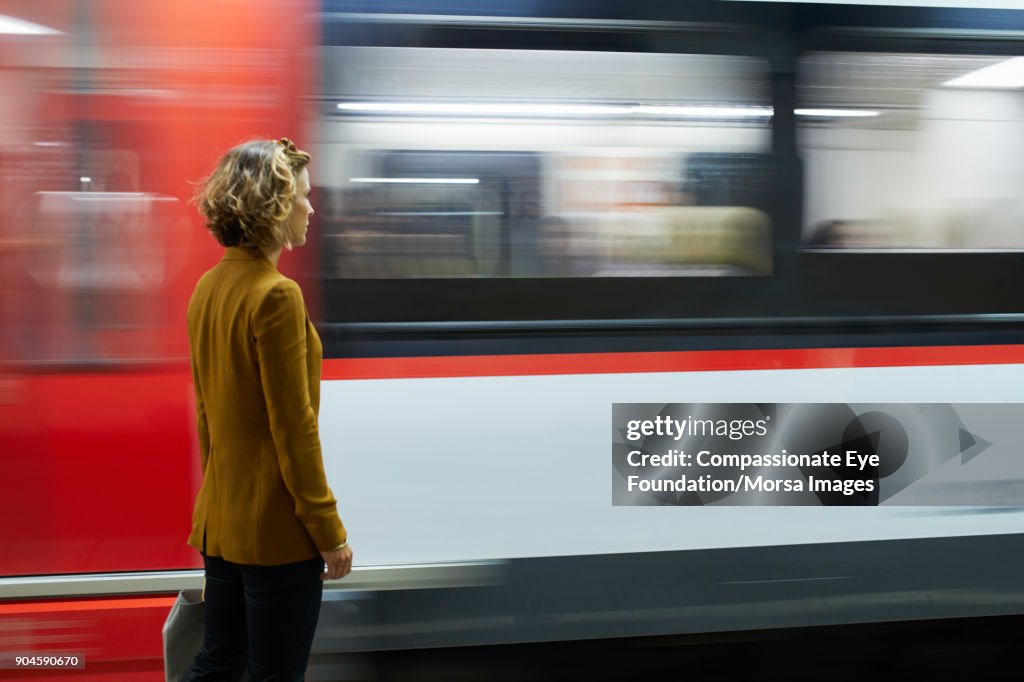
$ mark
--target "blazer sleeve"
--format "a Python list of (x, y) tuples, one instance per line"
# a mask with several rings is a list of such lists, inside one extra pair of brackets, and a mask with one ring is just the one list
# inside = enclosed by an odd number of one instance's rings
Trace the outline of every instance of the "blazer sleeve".
[(331, 550), (346, 541), (347, 535), (336, 509), (336, 500), (326, 481), (316, 417), (310, 401), (307, 373), (307, 348), (305, 306), (299, 286), (290, 280), (282, 280), (271, 287), (258, 308), (253, 325), (261, 379), (272, 434), (282, 478), (295, 503), (295, 512), (320, 552)]
[(201, 471), (205, 474), (210, 448), (210, 439), (207, 418), (196, 366), (193, 357), (191, 364), (193, 377), (195, 401), (197, 431), (199, 439), (201, 463)]

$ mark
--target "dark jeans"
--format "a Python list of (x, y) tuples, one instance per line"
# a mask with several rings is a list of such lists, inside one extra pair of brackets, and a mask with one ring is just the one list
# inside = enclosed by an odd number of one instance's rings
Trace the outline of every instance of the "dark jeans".
[(206, 582), (204, 640), (203, 645), (184, 681), (212, 680), (237, 682), (247, 666), (251, 682), (303, 681), (320, 610), (323, 584), (320, 578), (323, 563), (320, 557), (295, 563), (275, 566), (234, 564), (218, 557), (204, 556)]

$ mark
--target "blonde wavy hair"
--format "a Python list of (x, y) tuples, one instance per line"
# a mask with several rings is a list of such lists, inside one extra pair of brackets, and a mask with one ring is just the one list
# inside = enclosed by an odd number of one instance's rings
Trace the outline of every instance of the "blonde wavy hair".
[(265, 254), (286, 245), (285, 223), (291, 211), (297, 192), (297, 177), (312, 158), (307, 152), (300, 150), (286, 137), (279, 140), (252, 140), (236, 146), (223, 155), (212, 174), (199, 182), (193, 201), (206, 220), (207, 227), (220, 244), (226, 247), (239, 246), (257, 249)]

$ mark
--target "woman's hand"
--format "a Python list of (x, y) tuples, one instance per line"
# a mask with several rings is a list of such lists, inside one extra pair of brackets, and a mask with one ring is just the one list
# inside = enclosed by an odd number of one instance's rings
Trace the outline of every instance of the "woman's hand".
[(353, 553), (350, 546), (346, 545), (340, 549), (325, 552), (321, 552), (321, 556), (326, 566), (321, 575), (321, 580), (330, 580), (339, 579), (349, 574), (352, 568), (352, 561)]

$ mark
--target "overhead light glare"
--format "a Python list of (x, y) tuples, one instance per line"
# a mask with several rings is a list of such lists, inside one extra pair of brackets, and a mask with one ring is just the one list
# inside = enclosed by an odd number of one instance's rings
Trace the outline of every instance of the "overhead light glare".
[(713, 106), (631, 105), (487, 103), (387, 102), (343, 102), (336, 105), (337, 109), (346, 112), (376, 114), (494, 116), (597, 116), (648, 116), (702, 119), (740, 118), (765, 118), (773, 115), (773, 107), (739, 106)]
[(0, 15), (0, 34), (17, 35), (60, 35), (62, 32), (46, 26), (4, 15)]
[(366, 113), (481, 115), (558, 116), (595, 116), (628, 114), (631, 108), (627, 106), (578, 104), (574, 105), (562, 104), (469, 103), (392, 102), (348, 102), (336, 104), (339, 110)]
[(480, 180), (477, 178), (406, 178), (357, 177), (348, 179), (354, 183), (402, 184), (447, 184), (470, 185), (479, 184)]
[(963, 76), (944, 82), (943, 86), (950, 87), (973, 88), (1008, 89), (1024, 87), (1024, 57), (1016, 57), (978, 69)]
[(712, 118), (760, 118), (772, 116), (774, 112), (772, 107), (709, 106), (681, 106), (641, 105), (633, 108), (634, 113), (644, 115), (707, 119)]
[(880, 111), (874, 110), (840, 109), (814, 108), (804, 108), (802, 109), (795, 109), (794, 112), (797, 116), (814, 117), (843, 118), (870, 117), (876, 117), (880, 115)]

